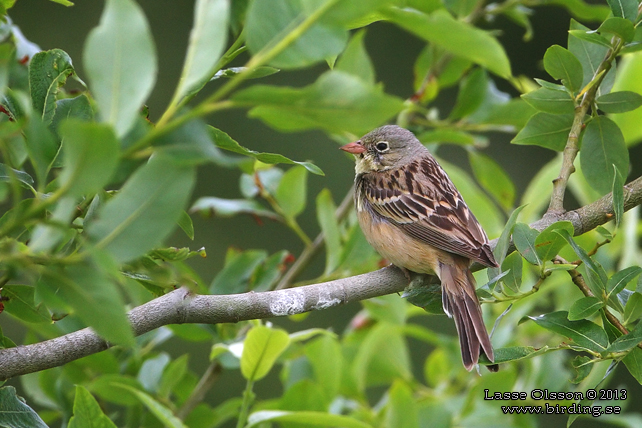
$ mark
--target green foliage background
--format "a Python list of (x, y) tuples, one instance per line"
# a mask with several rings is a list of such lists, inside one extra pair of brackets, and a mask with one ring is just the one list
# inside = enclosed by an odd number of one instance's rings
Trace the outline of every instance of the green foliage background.
[[(638, 210), (623, 215), (622, 184), (638, 177), (640, 160), (631, 154), (641, 139), (641, 33), (636, 0), (594, 5), (571, 1), (554, 2), (573, 16), (567, 41), (549, 47), (540, 59), (547, 74), (525, 75), (494, 32), (497, 20), (510, 20), (523, 28), (525, 38), (541, 36), (530, 25), (530, 13), (557, 13), (559, 9), (538, 9), (550, 2), (398, 1), (198, 0), (187, 48), (169, 60), (184, 64), (167, 106), (149, 112), (145, 106), (168, 59), (159, 56), (145, 12), (133, 0), (107, 0), (99, 22), (84, 42), (82, 56), (71, 58), (60, 45), (41, 53), (6, 20), (0, 30), (0, 85), (4, 99), (0, 122), (1, 179), (0, 260), (3, 314), (29, 329), (23, 343), (38, 342), (89, 326), (118, 347), (57, 368), (29, 374), (9, 382), (21, 386), (26, 406), (9, 385), (0, 389), (0, 421), (7, 426), (89, 426), (243, 426), (535, 426), (548, 420), (530, 415), (504, 415), (498, 403), (483, 400), (484, 391), (581, 391), (604, 388), (618, 393), (599, 405), (621, 406), (623, 414), (579, 419), (638, 427), (641, 418), (631, 399), (616, 399), (635, 390), (613, 382), (613, 367), (625, 374), (627, 386), (641, 382), (642, 305)], [(394, 295), (363, 302), (361, 312), (335, 332), (288, 323), (287, 330), (257, 321), (227, 325), (171, 325), (135, 339), (125, 311), (181, 285), (207, 295), (267, 290), (349, 276), (377, 269), (380, 261), (364, 240), (347, 203), (340, 203), (347, 186), (318, 184), (351, 176), (351, 162), (333, 149), (388, 121), (410, 128), (436, 154), (466, 154), (469, 169), (439, 159), (491, 237), (500, 237), (498, 248), (505, 247), (511, 234), (518, 252), (500, 257), (502, 268), (475, 273), (489, 326), (498, 319), (493, 337), (502, 371), (478, 376), (461, 368), (456, 337), (436, 330), (427, 315), (440, 311), (438, 293), (433, 287), (407, 297), (425, 311)], [(571, 223), (559, 222), (540, 233), (528, 226), (544, 213), (563, 160), (557, 154), (533, 176), (511, 177), (491, 155), (498, 134), (507, 134), (514, 144), (563, 151), (574, 131), (582, 145), (568, 189), (578, 205), (586, 205), (613, 190), (615, 222), (574, 238)], [(393, 95), (381, 85), (366, 42), (367, 32), (379, 25), (393, 26), (414, 35), (422, 49), (412, 58), (414, 79), (405, 69), (408, 93)], [(222, 217), (251, 216), (274, 233), (295, 235), (300, 242), (286, 247), (266, 233), (265, 246), (254, 249), (220, 246), (215, 240), (205, 245), (165, 246), (199, 238), (190, 217), (198, 213)], [(224, 113), (236, 108), (280, 133), (316, 130), (314, 150), (270, 147), (260, 134), (241, 140), (227, 126)], [(246, 391), (217, 402), (198, 398), (210, 388), (227, 389), (217, 378), (229, 372), (245, 378)], [(163, 346), (198, 342), (211, 348), (207, 369), (191, 363), (204, 357)], [(208, 278), (196, 272), (206, 251), (224, 258), (224, 265)], [(290, 255), (301, 261), (321, 250), (326, 254), (323, 266), (300, 271)], [(579, 265), (591, 295), (582, 294), (567, 275)], [(308, 68), (309, 83), (288, 86), (290, 72)], [(259, 389), (266, 375), (279, 372), (277, 392)], [(310, 152), (334, 152), (333, 161), (319, 168)], [(264, 234), (258, 224), (213, 220), (220, 228), (238, 224)], [(413, 359), (409, 345), (419, 341), (432, 350)], [(607, 311), (632, 332), (624, 336), (606, 317)], [(239, 176), (238, 188), (219, 185), (228, 176)], [(0, 334), (1, 347), (15, 347), (14, 338)], [(516, 157), (529, 158), (532, 147), (519, 147)], [(512, 179), (528, 183), (520, 194)], [(576, 264), (550, 262), (558, 255)], [(0, 3), (11, 15), (12, 0)], [(205, 171), (214, 171), (206, 183), (201, 178)], [(509, 404), (544, 404), (533, 400)]]

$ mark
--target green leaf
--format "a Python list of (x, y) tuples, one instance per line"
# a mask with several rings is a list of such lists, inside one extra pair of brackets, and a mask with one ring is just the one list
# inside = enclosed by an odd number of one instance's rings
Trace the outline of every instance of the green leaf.
[(137, 380), (130, 376), (112, 373), (108, 373), (98, 377), (87, 386), (90, 391), (101, 399), (113, 403), (128, 406), (135, 405), (139, 402), (138, 398), (127, 390), (123, 389), (123, 386), (128, 386), (134, 389), (143, 389)]
[(396, 380), (390, 388), (385, 421), (385, 426), (399, 428), (419, 428), (419, 421), (417, 405), (412, 392), (411, 388), (400, 380)]
[(5, 182), (9, 182), (13, 180), (18, 180), (23, 187), (29, 188), (33, 188), (35, 183), (32, 177), (26, 172), (11, 168), (3, 164), (0, 164), (0, 181)]
[(510, 347), (498, 348), (494, 350), (495, 356), (495, 364), (497, 364), (525, 359), (533, 357), (545, 353), (548, 349), (548, 345), (540, 348), (536, 348), (528, 346), (516, 346)]
[(39, 187), (43, 189), (46, 184), (46, 177), (51, 164), (58, 153), (59, 145), (56, 141), (53, 135), (39, 117), (34, 115), (30, 118), (25, 131), (25, 141), (28, 154), (32, 165), (35, 171)]
[(615, 216), (615, 228), (619, 227), (621, 222), (624, 215), (624, 180), (617, 169), (615, 165), (613, 165), (613, 187), (611, 187), (611, 193), (613, 196), (613, 213)]
[(290, 385), (278, 401), (278, 408), (283, 410), (294, 411), (317, 411), (322, 412), (326, 410), (331, 401), (326, 398), (323, 390), (319, 384), (309, 379), (303, 378)]
[(266, 376), (271, 369), (277, 359), (289, 345), (290, 341), (289, 335), (284, 330), (269, 328), (265, 326), (256, 326), (249, 331), (244, 342), (243, 350), (241, 358), (241, 372), (247, 380), (253, 382), (261, 379)]
[(330, 71), (321, 75), (316, 82), (303, 88), (297, 88), (256, 85), (238, 92), (232, 97), (235, 102), (256, 106), (249, 111), (249, 116), (259, 118), (271, 126), (283, 131), (294, 131), (317, 128), (333, 133), (351, 132), (358, 135), (362, 135), (385, 122), (403, 109), (403, 101), (398, 98), (385, 94), (380, 86), (372, 86), (365, 83), (359, 78), (341, 71)]
[(197, 91), (207, 83), (214, 73), (214, 69), (226, 45), (228, 31), (227, 27), (230, 5), (228, 0), (197, 0), (194, 7), (194, 23), (190, 35), (189, 44), (179, 84), (176, 91), (176, 98), (179, 99), (188, 94)]
[(137, 379), (146, 391), (156, 393), (162, 375), (164, 370), (169, 363), (171, 358), (167, 353), (162, 352), (157, 355), (144, 361), (139, 369)]
[(582, 20), (595, 21), (603, 21), (609, 14), (609, 8), (600, 4), (590, 4), (580, 0), (553, 0), (549, 3), (552, 5), (558, 5), (567, 9), (575, 17)]
[[(625, 55), (618, 64), (617, 71), (617, 81), (613, 88), (615, 92), (627, 90), (642, 94), (642, 79), (639, 78), (642, 68), (642, 55)], [(618, 125), (621, 129), (626, 142), (629, 146), (642, 141), (642, 127), (639, 126), (642, 121), (642, 109), (637, 109), (623, 114), (614, 115), (612, 118)], [(642, 29), (639, 34), (642, 35)]]
[(438, 284), (429, 284), (426, 286), (407, 288), (401, 296), (413, 305), (421, 308), (431, 314), (444, 314), (442, 300), (441, 286)]
[(54, 293), (70, 307), (76, 315), (95, 330), (99, 335), (110, 342), (127, 346), (134, 346), (134, 335), (125, 310), (125, 306), (113, 275), (118, 270), (106, 257), (97, 255), (92, 259), (88, 259), (81, 263), (69, 266), (63, 271), (47, 271), (37, 284), (37, 293), (46, 291)]
[(158, 396), (168, 398), (173, 391), (185, 376), (188, 371), (189, 354), (184, 354), (169, 363), (164, 370), (158, 385)]
[(24, 399), (16, 395), (16, 389), (12, 386), (0, 387), (0, 419), (4, 427), (11, 428), (22, 428), (26, 427), (33, 428), (48, 428), (47, 426), (37, 413), (25, 403)]
[(81, 385), (76, 385), (73, 411), (73, 415), (69, 421), (68, 428), (116, 428), (116, 425), (103, 412), (100, 406), (96, 400), (86, 388)]
[(343, 368), (345, 363), (341, 345), (337, 339), (329, 335), (324, 335), (309, 343), (305, 347), (304, 351), (314, 373), (314, 378), (323, 388), (327, 397), (335, 397), (342, 384), (342, 380)]
[(341, 237), (336, 216), (336, 207), (332, 199), (331, 192), (327, 189), (323, 189), (318, 195), (316, 199), (316, 205), (317, 219), (323, 233), (326, 253), (326, 258), (325, 275), (332, 273), (338, 266), (340, 262), (342, 248), (341, 245)]
[[(510, 239), (513, 232), (514, 225), (516, 224), (519, 213), (526, 207), (523, 205), (513, 210), (501, 234), (493, 251), (497, 263), (501, 266), (506, 256), (510, 243)], [(491, 280), (500, 274), (500, 270), (497, 268), (488, 268), (488, 279)]]
[(87, 95), (83, 94), (73, 98), (67, 98), (56, 101), (57, 106), (56, 108), (56, 112), (51, 123), (51, 128), (57, 130), (62, 121), (72, 118), (85, 121), (93, 121), (94, 113)]
[(598, 105), (599, 109), (607, 113), (622, 113), (634, 110), (642, 106), (642, 95), (631, 91), (620, 91), (616, 92), (612, 92), (598, 97), (596, 101)]
[(121, 262), (129, 261), (141, 255), (160, 244), (172, 231), (191, 194), (195, 179), (195, 167), (176, 164), (172, 159), (158, 155), (152, 157), (149, 162), (138, 169), (128, 180), (118, 194), (99, 209), (98, 218), (90, 224), (87, 230), (96, 247), (108, 250), (115, 259)]
[(520, 130), (510, 143), (521, 145), (536, 145), (556, 151), (562, 151), (565, 146), (573, 123), (574, 115), (566, 114), (554, 114), (539, 112), (532, 116), (527, 123), (524, 128)]
[(288, 170), (280, 181), (274, 196), (278, 204), (283, 211), (285, 216), (291, 218), (297, 217), (304, 209), (306, 204), (307, 184), (307, 169), (300, 167), (293, 167)]
[(188, 213), (186, 211), (182, 211), (178, 220), (177, 221), (178, 226), (179, 226), (190, 240), (194, 240), (194, 228), (192, 220)]
[(486, 96), (489, 83), (487, 74), (483, 68), (477, 68), (472, 71), (460, 81), (460, 85), (455, 105), (449, 115), (449, 119), (454, 120), (470, 115), (478, 109), (482, 104)]
[(228, 135), (224, 132), (214, 127), (210, 127), (210, 132), (217, 147), (222, 149), (254, 158), (263, 163), (272, 164), (279, 164), (279, 163), (295, 165), (300, 165), (304, 167), (310, 172), (317, 175), (324, 175), (323, 171), (317, 166), (309, 162), (302, 162), (294, 161), (280, 154), (264, 153), (253, 151), (242, 146)]
[(45, 307), (40, 303), (36, 304), (34, 300), (34, 294), (35, 290), (33, 286), (25, 285), (11, 284), (3, 286), (2, 291), (2, 296), (4, 304), (4, 310), (8, 313), (24, 321), (31, 323), (38, 323), (51, 322), (51, 317)]
[(251, 277), (259, 265), (264, 262), (267, 257), (267, 252), (264, 250), (248, 250), (228, 257), (224, 267), (216, 276), (210, 285), (209, 289), (212, 294), (234, 294), (248, 291)]
[(471, 14), (477, 5), (474, 0), (444, 0), (444, 4), (448, 10), (452, 12), (456, 16), (460, 18), (464, 18)]
[(591, 317), (604, 307), (604, 303), (600, 299), (590, 296), (592, 297), (584, 297), (574, 302), (569, 310), (568, 315), (568, 320), (573, 321), (587, 319)]
[(622, 360), (633, 377), (642, 385), (642, 350), (636, 347), (634, 347), (626, 356), (623, 360)]
[(32, 103), (34, 109), (40, 116), (44, 124), (49, 125), (53, 118), (57, 107), (56, 98), (60, 87), (66, 83), (67, 78), (75, 72), (70, 58), (67, 53), (59, 49), (55, 49), (48, 51), (40, 52), (33, 56), (29, 64), (29, 84)]
[(583, 70), (582, 65), (578, 59), (568, 50), (558, 45), (553, 45), (547, 49), (543, 59), (544, 67), (548, 74), (554, 78), (561, 81), (570, 91), (575, 93), (582, 88), (583, 76)]
[(615, 17), (625, 18), (632, 22), (635, 22), (637, 17), (638, 11), (638, 4), (636, 0), (606, 0), (612, 12)]
[(617, 272), (611, 276), (607, 282), (606, 289), (607, 297), (610, 297), (612, 295), (616, 295), (622, 291), (626, 286), (630, 282), (637, 276), (642, 272), (642, 268), (637, 266), (631, 266)]
[(67, 241), (72, 238), (75, 232), (59, 225), (68, 225), (71, 221), (74, 214), (77, 210), (75, 198), (67, 196), (60, 199), (52, 213), (49, 220), (53, 222), (53, 225), (47, 224), (39, 224), (33, 229), (31, 238), (29, 242), (29, 246), (32, 251), (36, 253), (41, 252), (48, 252), (61, 243), (65, 243), (65, 237)]
[(364, 391), (367, 386), (389, 383), (397, 378), (408, 379), (412, 377), (410, 369), (410, 360), (407, 345), (404, 339), (401, 326), (385, 323), (379, 323), (368, 332), (352, 361), (350, 370), (354, 377), (359, 391)]
[(174, 415), (171, 410), (156, 400), (151, 396), (131, 386), (122, 384), (115, 384), (114, 386), (127, 391), (134, 395), (162, 424), (169, 428), (187, 428), (187, 426), (183, 424), (181, 420)]
[(107, 184), (117, 168), (119, 155), (119, 143), (110, 126), (102, 124), (87, 122), (82, 122), (78, 120), (67, 120), (60, 126), (60, 133), (64, 141), (64, 167), (59, 178), (59, 185), (66, 194), (77, 197), (84, 195), (90, 195), (100, 190)]
[(269, 257), (256, 269), (251, 287), (252, 291), (259, 292), (268, 291), (272, 290), (276, 282), (282, 275), (284, 270), (293, 257), (286, 249), (273, 254)]
[(569, 244), (574, 251), (585, 265), (587, 272), (588, 285), (595, 296), (601, 296), (607, 282), (606, 274), (601, 265), (589, 257), (585, 250), (577, 244), (567, 229), (558, 229), (556, 232), (560, 234)]
[(619, 338), (612, 343), (606, 351), (607, 352), (623, 352), (635, 347), (642, 342), (642, 323), (638, 323), (628, 334), (620, 336)]
[(99, 25), (90, 32), (85, 43), (83, 64), (91, 84), (91, 90), (97, 104), (101, 121), (111, 124), (119, 137), (124, 136), (134, 125), (137, 114), (153, 88), (156, 79), (157, 67), (156, 53), (151, 32), (141, 7), (132, 0), (107, 0)]
[[(250, 52), (254, 55), (263, 50), (268, 51), (284, 39), (304, 19), (316, 13), (322, 8), (326, 8), (326, 2), (316, 2), (312, 3), (295, 0), (254, 0), (247, 11), (245, 26), (247, 46)], [(341, 28), (317, 21), (309, 28), (291, 41), (287, 47), (274, 58), (269, 61), (270, 65), (280, 68), (290, 68), (303, 67), (339, 54), (344, 48), (348, 38), (347, 32)]]
[(255, 412), (249, 415), (247, 428), (253, 427), (270, 421), (300, 424), (307, 426), (333, 427), (356, 428), (373, 428), (369, 424), (362, 422), (352, 417), (322, 412), (308, 411), (292, 411), (270, 410), (264, 410)]
[(504, 272), (509, 272), (501, 279), (504, 285), (514, 292), (518, 292), (522, 282), (522, 272), (523, 264), (521, 255), (517, 252), (515, 252), (506, 257), (506, 258), (501, 265), (501, 270)]
[(569, 221), (559, 221), (549, 226), (540, 233), (535, 240), (535, 245), (536, 251), (541, 260), (552, 260), (567, 243), (565, 239), (556, 231), (561, 230), (566, 230), (571, 236), (574, 232), (573, 224)]
[(598, 116), (589, 122), (583, 134), (580, 155), (580, 163), (583, 174), (590, 186), (602, 194), (606, 194), (612, 190), (615, 172), (613, 164), (624, 179), (628, 175), (629, 165), (629, 154), (621, 131), (615, 122), (604, 116)]
[(567, 311), (558, 311), (534, 317), (528, 317), (540, 326), (564, 336), (572, 342), (571, 344), (582, 348), (596, 352), (603, 352), (608, 346), (608, 339), (605, 331), (601, 327), (594, 323), (586, 320), (576, 321), (569, 321)]
[(591, 362), (592, 361), (590, 357), (583, 355), (578, 355), (571, 362), (573, 367), (576, 371), (576, 375), (573, 379), (569, 379), (570, 382), (574, 384), (578, 384), (582, 382), (590, 373), (592, 369), (593, 365)]
[(524, 259), (525, 259), (530, 263), (534, 265), (541, 265), (543, 262), (537, 253), (535, 241), (538, 235), (538, 232), (527, 225), (523, 223), (518, 223), (514, 226), (512, 234), (514, 243), (517, 249)]
[(384, 14), (394, 23), (433, 44), (440, 47), (453, 54), (464, 58), (476, 63), (503, 78), (511, 77), (511, 69), (509, 60), (502, 46), (492, 35), (465, 22), (456, 20), (445, 10), (441, 9), (427, 15), (414, 10), (404, 9), (387, 9)]
[(483, 188), (494, 197), (501, 207), (508, 211), (512, 208), (515, 198), (515, 187), (511, 179), (501, 166), (489, 157), (476, 151), (468, 151), (469, 160), (474, 176)]
[(365, 30), (361, 30), (353, 35), (345, 50), (339, 58), (334, 69), (351, 74), (359, 78), (368, 85), (375, 85), (375, 71), (364, 45)]
[(215, 145), (208, 127), (204, 121), (197, 119), (188, 122), (168, 133), (154, 139), (153, 144), (156, 149), (157, 154), (162, 154), (167, 157), (171, 157), (175, 162), (187, 165), (199, 165), (205, 162), (211, 162), (217, 165), (224, 166), (235, 165), (234, 160), (222, 153)]
[(533, 107), (540, 111), (555, 114), (573, 114), (575, 106), (573, 100), (568, 93), (542, 87), (534, 91), (522, 95), (521, 98)]
[(198, 199), (190, 209), (191, 212), (199, 212), (204, 215), (211, 213), (221, 217), (231, 217), (240, 214), (246, 214), (262, 216), (276, 220), (283, 218), (273, 212), (267, 209), (258, 202), (254, 200), (238, 199), (225, 199), (213, 197), (203, 197)]
[[(572, 31), (578, 31), (593, 34), (598, 37), (602, 37), (596, 33), (583, 25), (572, 19), (570, 25), (571, 31), (568, 38), (568, 50), (582, 63), (583, 75), (582, 87), (586, 86), (595, 76), (610, 47), (610, 42), (606, 41), (608, 46), (589, 42), (575, 35)], [(599, 88), (597, 95), (608, 93), (613, 85), (615, 74), (615, 67), (612, 67), (610, 71), (605, 75)]]
[[(630, 42), (634, 38), (635, 29), (632, 21), (617, 16), (609, 18), (603, 22), (600, 26), (597, 31), (601, 34), (610, 34), (615, 35), (622, 39), (625, 42)], [(637, 6), (636, 8), (636, 16), (637, 14)], [(634, 0), (632, 0), (636, 3), (638, 3)], [(635, 20), (633, 18), (633, 23)]]
[[(598, 45), (610, 49), (612, 44), (604, 37), (592, 30), (575, 29), (573, 30), (569, 30), (569, 34), (583, 41)], [(572, 49), (571, 49), (569, 44), (569, 50), (574, 53)], [(581, 60), (581, 58), (577, 58)]]
[(642, 293), (636, 292), (629, 297), (627, 301), (624, 309), (623, 320), (625, 324), (628, 324), (634, 322), (639, 319), (642, 315)]
[(466, 145), (474, 145), (477, 140), (472, 134), (466, 132), (453, 129), (437, 129), (439, 130), (426, 131), (416, 136), (424, 144), (437, 143), (448, 143)]

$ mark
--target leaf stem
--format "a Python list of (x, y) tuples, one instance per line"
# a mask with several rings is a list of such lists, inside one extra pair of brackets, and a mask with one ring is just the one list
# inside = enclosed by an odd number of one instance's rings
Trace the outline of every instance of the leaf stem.
[(253, 387), (254, 381), (248, 380), (245, 389), (243, 393), (243, 400), (237, 423), (236, 428), (243, 428), (246, 424), (250, 405), (254, 399)]

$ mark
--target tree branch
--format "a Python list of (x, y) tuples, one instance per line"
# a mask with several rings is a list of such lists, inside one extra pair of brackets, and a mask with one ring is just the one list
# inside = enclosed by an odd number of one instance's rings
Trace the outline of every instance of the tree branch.
[(553, 189), (547, 213), (557, 214), (565, 212), (563, 205), (565, 192), (569, 177), (575, 172), (574, 161), (579, 150), (579, 138), (585, 122), (585, 117), (590, 107), (593, 105), (598, 88), (606, 75), (611, 68), (613, 62), (624, 44), (617, 37), (613, 37), (613, 42), (614, 45), (608, 52), (596, 71), (591, 82), (589, 82), (584, 90), (578, 96), (582, 96), (582, 100), (576, 108), (573, 123), (563, 153), (562, 165), (559, 176), (553, 180)]
[[(320, 310), (339, 305), (402, 291), (408, 284), (407, 278), (399, 269), (389, 267), (372, 272), (347, 278), (295, 288), (258, 293), (248, 293), (232, 295), (195, 295), (185, 288), (176, 290), (133, 309), (129, 314), (129, 319), (136, 336), (168, 324), (199, 323), (213, 324), (290, 315), (316, 310)], [(90, 329), (86, 328), (66, 335), (39, 343), (0, 350), (0, 380), (63, 365), (80, 358), (108, 349), (111, 345), (102, 339)], [(547, 213), (543, 218), (530, 226), (540, 231), (556, 221), (565, 220), (572, 221), (577, 236), (613, 219), (612, 195), (608, 194), (595, 202), (579, 209), (561, 214)], [(642, 176), (624, 187), (624, 205), (625, 211), (642, 204)], [(496, 240), (491, 242), (491, 246), (495, 246)]]

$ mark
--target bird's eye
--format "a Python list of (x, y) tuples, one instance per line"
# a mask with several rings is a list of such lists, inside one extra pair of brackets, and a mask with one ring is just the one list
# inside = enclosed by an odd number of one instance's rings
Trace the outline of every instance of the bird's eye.
[(385, 141), (380, 141), (382, 142), (378, 142), (375, 147), (379, 152), (385, 152), (389, 150), (389, 143)]

